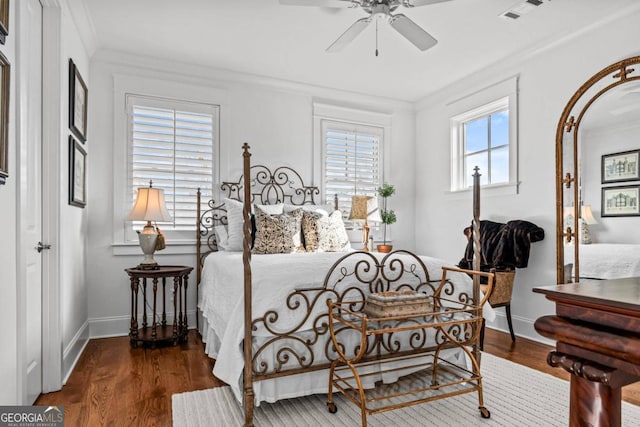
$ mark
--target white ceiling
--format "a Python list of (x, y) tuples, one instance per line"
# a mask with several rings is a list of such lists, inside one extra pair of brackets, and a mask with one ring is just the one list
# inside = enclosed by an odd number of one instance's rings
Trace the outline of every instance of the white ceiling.
[(375, 26), (371, 25), (352, 43), (339, 53), (326, 53), (325, 49), (354, 22), (365, 15), (361, 9), (335, 9), (281, 5), (274, 0), (85, 0), (82, 4), (89, 17), (88, 26), (94, 34), (97, 47), (116, 50), (187, 63), (409, 101), (415, 101), (463, 77), (510, 56), (540, 47), (629, 9), (637, 9), (640, 2), (633, 0), (552, 0), (517, 20), (506, 20), (497, 16), (516, 4), (519, 0), (457, 0), (409, 9), (400, 7), (396, 12), (405, 14), (440, 41), (434, 48), (421, 52), (387, 25), (381, 23), (378, 30), (379, 56), (375, 56)]

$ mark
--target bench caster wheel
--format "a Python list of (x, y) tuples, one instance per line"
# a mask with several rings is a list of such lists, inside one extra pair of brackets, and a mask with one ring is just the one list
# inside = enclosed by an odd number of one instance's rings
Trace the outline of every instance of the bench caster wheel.
[(479, 407), (480, 413), (482, 418), (489, 419), (491, 415), (489, 410), (486, 407), (482, 406), (483, 407)]
[(327, 404), (328, 410), (331, 414), (336, 413), (338, 409), (334, 402), (328, 402)]

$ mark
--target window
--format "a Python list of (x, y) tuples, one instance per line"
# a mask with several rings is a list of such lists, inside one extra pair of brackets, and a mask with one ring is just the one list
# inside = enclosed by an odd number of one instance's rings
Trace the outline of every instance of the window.
[(512, 78), (449, 105), (451, 117), (451, 171), (451, 192), (469, 189), (473, 184), (472, 176), (477, 165), (481, 175), (480, 182), (482, 186), (501, 187), (515, 186), (517, 193), (517, 78)]
[(384, 129), (380, 127), (368, 126), (330, 120), (322, 120), (323, 158), (323, 165), (322, 169), (324, 194), (325, 200), (331, 201), (337, 193), (340, 207), (346, 218), (350, 212), (352, 195), (376, 195), (377, 189), (382, 184), (382, 174), (381, 151)]
[(509, 183), (509, 114), (508, 107), (500, 105), (498, 111), (484, 114), (461, 123), (461, 131), (463, 150), (463, 161), (464, 165), (463, 174), (465, 187), (469, 187), (472, 183), (471, 176), (474, 171), (474, 167), (478, 166), (482, 172), (481, 185)]
[[(212, 197), (214, 169), (217, 159), (218, 119), (218, 106), (157, 98), (127, 95), (126, 100), (128, 124), (129, 154), (127, 187), (131, 206), (135, 200), (137, 187), (148, 186), (151, 180), (154, 187), (164, 189), (167, 208), (172, 216), (172, 221), (158, 224), (168, 237), (190, 239), (196, 223), (196, 192), (200, 187), (205, 201)], [(132, 227), (128, 227), (127, 237), (133, 236), (133, 230), (139, 230), (143, 222), (133, 222)]]

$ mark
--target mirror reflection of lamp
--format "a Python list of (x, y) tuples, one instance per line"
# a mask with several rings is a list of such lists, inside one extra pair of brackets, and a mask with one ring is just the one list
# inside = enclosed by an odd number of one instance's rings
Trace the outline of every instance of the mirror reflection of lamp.
[(363, 221), (363, 241), (364, 245), (362, 249), (364, 251), (368, 251), (369, 237), (370, 227), (368, 223), (370, 222), (381, 222), (382, 220), (378, 206), (378, 202), (377, 197), (367, 196), (352, 196), (352, 204), (349, 219), (355, 221)]
[(147, 222), (142, 231), (137, 231), (141, 248), (145, 256), (144, 260), (139, 264), (138, 268), (145, 269), (157, 269), (158, 265), (153, 256), (156, 249), (158, 234), (158, 230), (151, 223), (151, 221), (170, 221), (172, 218), (166, 208), (164, 194), (164, 190), (152, 187), (152, 182), (151, 180), (148, 187), (144, 187), (138, 188), (137, 197), (135, 202), (127, 218), (129, 220), (142, 220)]
[(580, 218), (579, 225), (580, 231), (580, 244), (588, 244), (592, 243), (592, 241), (589, 226), (593, 225), (598, 223), (593, 214), (590, 205), (582, 205), (581, 208)]

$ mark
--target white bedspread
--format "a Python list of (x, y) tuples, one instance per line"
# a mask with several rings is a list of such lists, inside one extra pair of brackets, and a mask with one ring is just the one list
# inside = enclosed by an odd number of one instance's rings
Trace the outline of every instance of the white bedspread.
[(614, 279), (618, 278), (635, 277), (640, 277), (640, 245), (636, 244), (618, 244), (595, 243), (580, 245), (579, 250), (580, 263), (579, 269), (580, 278)]
[[(230, 385), (239, 401), (242, 400), (241, 382), (244, 363), (241, 345), (244, 335), (244, 309), (242, 253), (221, 251), (209, 255), (205, 261), (199, 292), (200, 296), (199, 306), (204, 319), (201, 326), (201, 331), (208, 355), (216, 359), (213, 374)], [(253, 288), (253, 319), (268, 310), (280, 306), (294, 289), (305, 287), (322, 286), (325, 277), (331, 266), (346, 253), (301, 253), (281, 255), (253, 255), (251, 261)], [(328, 376), (324, 370), (264, 381), (253, 384), (257, 403), (264, 401), (272, 402), (281, 399), (316, 393), (326, 392)], [(421, 257), (427, 268), (431, 280), (442, 278), (442, 265), (454, 265), (434, 258)], [(471, 294), (472, 281), (466, 274), (448, 273), (449, 277), (459, 291)], [(487, 303), (484, 308), (484, 317), (492, 321), (495, 314)], [(280, 319), (279, 325), (296, 319)], [(381, 259), (385, 254), (373, 253)], [(317, 308), (326, 310), (326, 306)]]

